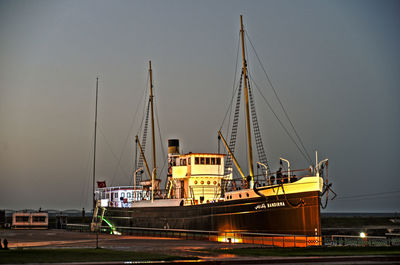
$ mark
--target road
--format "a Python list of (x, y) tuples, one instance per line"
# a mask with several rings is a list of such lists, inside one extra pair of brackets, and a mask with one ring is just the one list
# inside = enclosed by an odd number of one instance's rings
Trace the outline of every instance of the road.
[[(260, 247), (260, 245), (243, 244), (234, 244), (205, 241), (185, 240), (177, 238), (151, 237), (132, 236), (124, 235), (119, 236), (106, 234), (98, 234), (98, 246), (104, 248), (145, 252), (154, 252), (187, 257), (189, 258), (194, 256), (199, 257), (202, 261), (196, 261), (195, 264), (295, 264), (380, 264), (400, 264), (400, 256), (395, 258), (390, 258), (382, 256), (374, 256), (368, 257), (364, 256), (340, 257), (246, 257), (229, 254), (225, 254), (211, 253), (203, 250), (209, 249), (238, 248)], [(62, 230), (0, 230), (0, 239), (8, 238), (9, 248), (72, 248), (96, 248), (96, 234), (66, 231)], [(121, 262), (107, 262), (106, 264), (128, 264)], [(186, 262), (182, 264), (190, 264), (190, 262)], [(175, 262), (170, 264), (180, 264)], [(163, 262), (164, 265), (169, 263)]]

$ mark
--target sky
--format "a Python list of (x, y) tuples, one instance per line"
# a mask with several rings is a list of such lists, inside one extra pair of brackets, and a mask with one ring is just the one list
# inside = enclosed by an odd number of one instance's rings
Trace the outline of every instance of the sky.
[[(127, 185), (131, 184), (135, 152), (134, 137), (140, 131), (145, 98), (148, 91), (148, 60), (152, 61), (158, 131), (158, 164), (161, 168), (165, 160), (161, 146), (166, 150), (167, 139), (179, 138), (182, 152), (218, 152), (217, 132), (221, 125), (226, 136), (227, 121), (223, 119), (230, 104), (236, 75), (240, 67), (236, 63), (240, 23), (239, 16), (243, 15), (245, 30), (307, 150), (312, 158), (316, 149), (320, 159), (329, 158), (329, 179), (338, 197), (328, 203), (327, 212), (400, 212), (400, 180), (398, 176), (400, 136), (400, 33), (400, 2), (387, 0), (277, 1), (238, 0), (200, 1), (95, 1), (61, 0), (12, 1), (0, 0), (0, 209), (91, 209), (91, 195), (95, 93), (96, 77), (99, 77), (98, 124), (96, 180), (106, 180), (108, 185)], [(273, 172), (279, 168), (279, 157), (290, 159), (292, 168), (307, 168), (309, 164), (286, 135), (264, 102), (263, 96), (270, 102), (282, 120), (288, 125), (251, 46), (247, 44), (249, 72), (262, 93), (255, 90), (258, 117), (267, 155)], [(244, 128), (241, 123), (237, 156), (246, 171)]]

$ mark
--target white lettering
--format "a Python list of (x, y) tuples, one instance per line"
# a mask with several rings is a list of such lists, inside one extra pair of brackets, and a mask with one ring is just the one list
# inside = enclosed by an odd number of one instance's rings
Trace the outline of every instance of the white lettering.
[(263, 203), (264, 204), (260, 204), (255, 207), (256, 210), (259, 210), (267, 208), (265, 207), (267, 206)]
[(267, 206), (268, 208), (281, 207), (285, 206), (285, 202), (281, 201), (283, 202), (279, 202), (267, 203)]

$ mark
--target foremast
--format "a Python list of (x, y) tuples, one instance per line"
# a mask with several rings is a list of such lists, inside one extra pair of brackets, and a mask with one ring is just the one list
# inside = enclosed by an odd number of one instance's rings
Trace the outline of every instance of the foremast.
[(241, 28), (240, 32), (241, 38), (243, 68), (244, 86), (245, 99), (246, 121), (247, 132), (248, 154), (249, 172), (250, 184), (250, 188), (252, 188), (254, 183), (253, 159), (251, 135), (250, 112), (249, 107), (249, 97), (248, 84), (247, 69), (247, 65), (245, 53), (244, 38), (244, 34), (243, 19), (241, 14), (240, 16), (240, 20)]

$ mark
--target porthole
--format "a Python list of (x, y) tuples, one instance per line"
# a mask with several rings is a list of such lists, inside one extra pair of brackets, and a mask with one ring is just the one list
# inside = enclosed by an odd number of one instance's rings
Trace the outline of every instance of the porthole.
[(199, 182), (202, 184), (204, 184), (204, 181)]
[(215, 181), (212, 183), (215, 185), (218, 183)]
[(210, 181), (207, 181), (207, 184), (210, 185)]
[(246, 196), (249, 197), (249, 193), (246, 193)]
[(242, 194), (239, 194), (239, 198), (242, 198)]
[(197, 179), (195, 182), (194, 180), (194, 184), (197, 184), (198, 183)]

